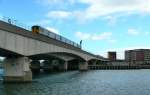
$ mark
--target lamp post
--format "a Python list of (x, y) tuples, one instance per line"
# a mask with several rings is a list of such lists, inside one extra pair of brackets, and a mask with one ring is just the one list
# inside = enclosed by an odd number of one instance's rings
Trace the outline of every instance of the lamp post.
[(80, 42), (80, 46), (82, 49), (82, 39)]

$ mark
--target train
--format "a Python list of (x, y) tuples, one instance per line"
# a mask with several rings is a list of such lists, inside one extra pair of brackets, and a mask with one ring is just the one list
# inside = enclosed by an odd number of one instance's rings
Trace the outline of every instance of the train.
[(36, 26), (32, 26), (32, 32), (35, 33), (43, 35), (48, 37), (62, 42), (73, 46), (78, 48), (81, 49), (81, 45), (78, 44), (64, 37), (62, 37), (62, 36), (52, 32), (40, 26), (34, 25)]

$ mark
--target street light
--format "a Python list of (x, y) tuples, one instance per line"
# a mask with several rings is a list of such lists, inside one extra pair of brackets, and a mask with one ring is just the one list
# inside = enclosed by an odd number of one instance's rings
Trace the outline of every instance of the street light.
[(80, 46), (82, 49), (82, 39), (80, 42)]

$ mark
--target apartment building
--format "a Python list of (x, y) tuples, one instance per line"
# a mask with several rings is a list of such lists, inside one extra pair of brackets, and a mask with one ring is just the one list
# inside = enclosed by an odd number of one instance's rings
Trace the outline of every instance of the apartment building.
[(135, 49), (133, 50), (126, 50), (125, 53), (125, 60), (133, 64), (150, 64), (150, 49)]

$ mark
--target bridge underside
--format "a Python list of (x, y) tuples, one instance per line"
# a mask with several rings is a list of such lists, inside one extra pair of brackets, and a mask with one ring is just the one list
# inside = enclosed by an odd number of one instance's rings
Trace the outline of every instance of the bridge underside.
[[(81, 57), (77, 55), (69, 53), (61, 52), (56, 52), (41, 54), (34, 55), (30, 56), (26, 56), (26, 57), (22, 55), (12, 52), (11, 51), (0, 48), (0, 56), (5, 57), (6, 57), (5, 61), (4, 62), (5, 73), (4, 77), (4, 81), (9, 82), (27, 82), (32, 81), (32, 74), (35, 70), (36, 72), (40, 72), (40, 69), (42, 69), (47, 72), (55, 71), (59, 71), (76, 70), (87, 70), (88, 68), (88, 64), (99, 64), (100, 60), (94, 59), (90, 59), (92, 60), (87, 61)], [(40, 62), (40, 60), (43, 60), (43, 62)], [(31, 72), (32, 70), (33, 72)]]
[(94, 55), (83, 50), (79, 48), (77, 48), (69, 44), (64, 43), (58, 40), (49, 38), (43, 35), (35, 34), (30, 31), (23, 29), (7, 23), (0, 21), (0, 56), (6, 57), (5, 62), (4, 60), (5, 76), (5, 80), (7, 81), (11, 80), (18, 81), (16, 80), (25, 81), (31, 81), (32, 79), (31, 80), (32, 75), (30, 71), (30, 63), (36, 63), (36, 61), (39, 65), (39, 60), (44, 60), (43, 64), (47, 64), (43, 66), (45, 67), (43, 68), (51, 68), (51, 65), (53, 65), (54, 69), (60, 62), (59, 68), (62, 67), (63, 67), (63, 69), (67, 70), (73, 66), (76, 66), (77, 68), (77, 65), (80, 70), (87, 70), (88, 68), (88, 60), (94, 59), (98, 59), (97, 56)]
[(21, 55), (11, 51), (0, 48), (0, 56), (3, 57), (18, 57), (23, 55)]
[(34, 60), (39, 60), (37, 61), (41, 60), (44, 62), (41, 63), (42, 65), (41, 69), (42, 67), (44, 70), (45, 71), (49, 71), (49, 72), (53, 71), (57, 71), (55, 70), (60, 71), (74, 70), (78, 70), (79, 68), (79, 63), (87, 62), (85, 60), (78, 56), (72, 54), (61, 52), (59, 52), (55, 53), (57, 52), (53, 53), (55, 52), (52, 53), (42, 54), (31, 56), (28, 57), (34, 61), (32, 65), (31, 63), (31, 67), (35, 67), (36, 64), (37, 68), (35, 71), (39, 71), (38, 72), (40, 71), (38, 70), (37, 69), (40, 68), (39, 64), (38, 66), (39, 62), (35, 62)]
[[(54, 71), (60, 70), (58, 71), (76, 70), (87, 70), (88, 66), (86, 65), (88, 65), (86, 61), (80, 57), (72, 54), (66, 53), (54, 53), (42, 54), (36, 55), (25, 57), (21, 55), (8, 51), (9, 50), (0, 49), (0, 56), (6, 57), (6, 59), (4, 61), (4, 66), (5, 70), (4, 81), (7, 82), (27, 82), (32, 81), (32, 74), (31, 70), (34, 71), (34, 70), (39, 71), (41, 70), (39, 69), (44, 69), (46, 71), (50, 71), (51, 73), (52, 69)], [(43, 60), (43, 62), (40, 62), (40, 60)], [(41, 65), (42, 63), (42, 67)]]

